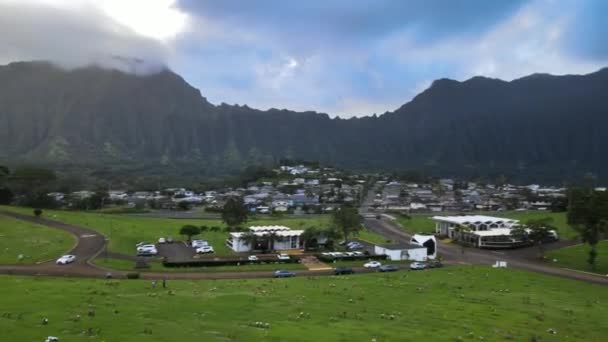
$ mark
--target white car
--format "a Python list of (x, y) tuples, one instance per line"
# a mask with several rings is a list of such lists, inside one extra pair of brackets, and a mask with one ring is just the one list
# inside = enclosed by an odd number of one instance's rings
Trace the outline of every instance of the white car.
[(59, 265), (65, 265), (73, 262), (76, 260), (76, 256), (72, 255), (64, 255), (57, 259), (56, 264)]
[(137, 247), (137, 251), (152, 249), (156, 249), (156, 246), (153, 244), (145, 244)]
[(208, 242), (204, 240), (194, 240), (191, 242), (191, 246), (194, 248), (198, 248), (202, 247), (209, 246)]
[(248, 260), (251, 261), (257, 261), (258, 259), (258, 257), (254, 255), (250, 255), (249, 257), (248, 255)]
[(146, 256), (147, 255), (156, 255), (159, 253), (158, 252), (155, 245), (149, 244), (147, 245), (143, 245), (139, 247), (137, 247), (137, 254)]
[(414, 262), (410, 264), (410, 269), (413, 270), (423, 270), (427, 268), (427, 265), (423, 263), (419, 262)]
[(196, 249), (196, 251), (197, 253), (202, 254), (214, 253), (214, 250), (212, 246), (203, 246)]
[(377, 268), (383, 265), (380, 262), (376, 261), (369, 261), (363, 265), (363, 267), (368, 268)]
[(278, 254), (277, 257), (279, 260), (289, 260), (290, 258), (291, 257), (287, 254)]
[(162, 237), (158, 239), (158, 243), (161, 244), (165, 244), (167, 242), (165, 238), (163, 237)]

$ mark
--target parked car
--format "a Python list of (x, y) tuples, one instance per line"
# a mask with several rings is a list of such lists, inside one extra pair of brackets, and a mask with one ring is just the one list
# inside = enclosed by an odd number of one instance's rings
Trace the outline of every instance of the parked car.
[(376, 218), (378, 220), (382, 219), (381, 218), (381, 215), (376, 215), (375, 219)]
[(214, 250), (212, 246), (203, 246), (196, 249), (196, 252), (200, 254), (205, 254), (214, 253)]
[(48, 336), (45, 341), (46, 342), (58, 342), (59, 340), (59, 338), (54, 336)]
[(350, 252), (354, 255), (352, 256), (363, 256), (364, 254), (363, 252), (359, 251)]
[(255, 261), (259, 260), (257, 256), (255, 255), (250, 255), (249, 257), (248, 255), (248, 260), (251, 261)]
[(76, 256), (72, 255), (64, 255), (57, 259), (56, 264), (59, 265), (64, 265), (69, 264), (75, 261), (76, 260)]
[(158, 239), (158, 243), (161, 244), (165, 244), (167, 242), (165, 238), (163, 237), (162, 237)]
[(169, 236), (167, 239), (167, 243), (173, 243), (174, 241), (173, 237)]
[(198, 248), (202, 247), (207, 246), (209, 245), (207, 241), (203, 240), (194, 240), (191, 242), (191, 246), (194, 248)]
[(428, 261), (426, 264), (427, 268), (438, 268), (443, 267), (443, 265), (440, 261), (436, 260), (431, 260), (433, 261)]
[(159, 253), (158, 252), (155, 245), (151, 244), (146, 244), (148, 245), (144, 245), (137, 247), (137, 255), (144, 256), (149, 256), (156, 255)]
[(287, 254), (280, 253), (282, 254), (278, 254), (277, 257), (280, 260), (289, 260), (290, 258), (291, 257)]
[(354, 272), (352, 268), (348, 267), (336, 267), (334, 270), (334, 274), (337, 275), (349, 274), (353, 274)]
[(419, 262), (415, 262), (410, 264), (410, 269), (413, 270), (423, 270), (427, 268), (427, 266), (423, 263)]
[(377, 268), (383, 265), (380, 262), (376, 261), (369, 261), (363, 265), (363, 267), (368, 268)]
[(378, 268), (379, 273), (380, 272), (394, 272), (398, 270), (399, 269), (397, 266), (393, 265), (383, 265)]
[(287, 270), (278, 270), (274, 272), (274, 277), (277, 278), (282, 278), (295, 277), (296, 275), (295, 273)]

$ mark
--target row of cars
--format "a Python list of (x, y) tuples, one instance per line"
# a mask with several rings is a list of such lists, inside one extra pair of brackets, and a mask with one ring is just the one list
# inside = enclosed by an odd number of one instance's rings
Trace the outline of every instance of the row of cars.
[[(440, 261), (433, 260), (426, 262), (414, 262), (409, 265), (410, 270), (421, 270), (429, 268), (437, 268), (443, 266)], [(382, 272), (387, 272), (394, 271), (398, 270), (398, 267), (393, 265), (382, 265), (382, 263), (378, 261), (369, 261), (362, 266), (368, 268), (375, 268)]]

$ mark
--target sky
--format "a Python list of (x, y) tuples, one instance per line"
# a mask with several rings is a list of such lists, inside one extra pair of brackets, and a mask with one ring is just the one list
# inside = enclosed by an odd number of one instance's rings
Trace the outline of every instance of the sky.
[[(0, 64), (26, 60), (50, 60), (65, 68), (76, 68), (93, 64), (138, 73), (150, 73), (168, 67), (194, 86), (212, 103), (245, 104), (258, 109), (283, 108), (301, 111), (310, 110), (346, 117), (380, 114), (396, 109), (429, 86), (435, 79), (450, 78), (462, 81), (477, 75), (512, 80), (532, 73), (577, 74), (590, 73), (608, 65), (608, 0), (293, 0), (22, 0), (0, 0)], [(138, 62), (125, 67), (124, 58)]]

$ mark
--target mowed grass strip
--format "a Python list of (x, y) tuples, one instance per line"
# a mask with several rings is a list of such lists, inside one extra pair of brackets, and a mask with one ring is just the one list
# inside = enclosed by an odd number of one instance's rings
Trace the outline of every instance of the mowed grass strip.
[[(546, 254), (547, 259), (554, 265), (567, 268), (608, 275), (608, 240), (598, 242), (597, 248), (598, 256), (597, 256), (595, 268), (591, 267), (587, 262), (590, 248), (589, 244), (580, 244), (549, 251)], [(552, 261), (556, 259), (556, 263)]]
[[(549, 217), (553, 220), (552, 224), (557, 228), (560, 238), (566, 240), (577, 238), (578, 233), (571, 228), (567, 223), (565, 211), (557, 213), (544, 211), (528, 211), (522, 212), (510, 211), (508, 212), (489, 212), (479, 213), (480, 215), (484, 215), (515, 219), (519, 220), (522, 223), (534, 219), (541, 219)], [(397, 216), (397, 222), (407, 231), (411, 233), (426, 233), (431, 234), (435, 233), (435, 222), (430, 217), (437, 216), (445, 216), (445, 214), (439, 213), (425, 215), (415, 214), (409, 219), (402, 216)]]
[[(38, 225), (1, 215), (0, 216), (0, 264), (29, 264), (54, 259), (70, 250), (76, 241), (75, 237), (69, 233), (60, 230)], [(22, 258), (18, 258), (21, 254)]]
[[(483, 340), (602, 341), (608, 333), (608, 325), (603, 323), (607, 314), (608, 289), (602, 286), (508, 269), (493, 269), (485, 267), (461, 266), (423, 271), (331, 277), (298, 277), (290, 279), (266, 279), (199, 281), (168, 281), (168, 289), (163, 289), (160, 283), (153, 289), (149, 280), (126, 280), (64, 279), (0, 276), (0, 287), (4, 290), (0, 314), (0, 341), (42, 341), (48, 335), (58, 336), (62, 342), (87, 341), (204, 341), (383, 341), (430, 340), (434, 341)], [(48, 318), (48, 324), (42, 325), (43, 318)]]

